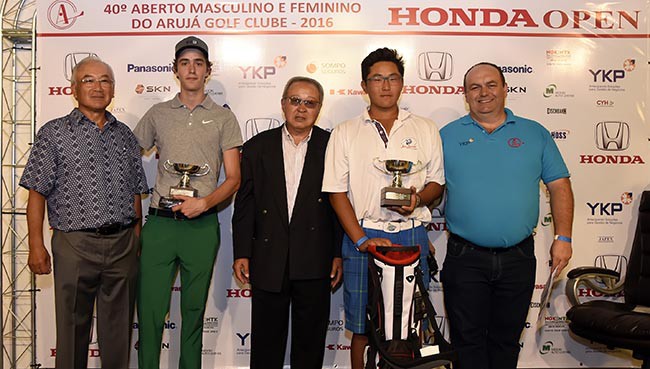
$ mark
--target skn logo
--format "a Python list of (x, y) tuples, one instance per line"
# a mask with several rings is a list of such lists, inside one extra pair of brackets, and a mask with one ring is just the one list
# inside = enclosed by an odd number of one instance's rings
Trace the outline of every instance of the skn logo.
[(446, 81), (452, 78), (453, 68), (453, 58), (450, 53), (437, 51), (421, 52), (418, 58), (418, 72), (420, 80), (431, 81)]
[(596, 124), (595, 129), (595, 143), (598, 149), (604, 151), (621, 151), (625, 150), (629, 147), (630, 139), (630, 130), (629, 126), (626, 122), (618, 121), (604, 121)]

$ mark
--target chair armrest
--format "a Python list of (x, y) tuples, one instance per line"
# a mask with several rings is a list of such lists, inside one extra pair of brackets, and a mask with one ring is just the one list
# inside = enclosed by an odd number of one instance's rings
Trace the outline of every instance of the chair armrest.
[(570, 271), (567, 275), (568, 279), (565, 288), (565, 294), (573, 306), (580, 304), (579, 297), (579, 285), (583, 284), (595, 291), (607, 295), (614, 295), (619, 293), (623, 290), (624, 284), (620, 277), (620, 273), (610, 269), (595, 267), (578, 267)]
[(596, 267), (590, 267), (585, 266), (581, 267), (575, 268), (568, 272), (567, 277), (568, 279), (578, 278), (590, 274), (596, 276), (608, 276), (616, 278), (620, 278), (620, 274), (613, 270), (604, 268)]

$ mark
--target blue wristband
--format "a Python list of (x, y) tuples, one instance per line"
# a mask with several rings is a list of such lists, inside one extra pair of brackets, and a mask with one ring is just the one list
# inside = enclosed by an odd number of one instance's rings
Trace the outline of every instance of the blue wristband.
[(355, 247), (357, 251), (360, 251), (359, 248), (362, 244), (368, 240), (370, 239), (368, 237), (364, 235), (355, 243)]
[(572, 243), (572, 239), (570, 237), (559, 235), (555, 235), (554, 240), (558, 240), (570, 243)]

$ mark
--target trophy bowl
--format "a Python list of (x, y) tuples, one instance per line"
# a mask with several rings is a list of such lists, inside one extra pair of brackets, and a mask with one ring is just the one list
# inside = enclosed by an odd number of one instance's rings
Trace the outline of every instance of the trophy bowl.
[(172, 197), (178, 195), (193, 197), (198, 197), (198, 190), (194, 188), (190, 185), (190, 177), (198, 177), (206, 175), (210, 170), (209, 164), (199, 165), (184, 163), (174, 163), (168, 160), (163, 163), (163, 168), (169, 173), (182, 176), (177, 186), (170, 187), (169, 193), (169, 197), (162, 197), (159, 202), (159, 206), (162, 208), (170, 208), (183, 202)]
[(391, 185), (381, 189), (380, 207), (392, 207), (409, 206), (411, 203), (411, 189), (402, 187), (402, 176), (409, 175), (418, 172), (423, 168), (419, 161), (415, 165), (412, 161), (395, 159), (381, 160), (378, 158), (373, 158), (374, 166), (381, 171), (392, 176)]
[(176, 172), (181, 173), (186, 173), (190, 175), (193, 175), (199, 172), (202, 168), (202, 166), (192, 164), (182, 163), (173, 163), (172, 166)]

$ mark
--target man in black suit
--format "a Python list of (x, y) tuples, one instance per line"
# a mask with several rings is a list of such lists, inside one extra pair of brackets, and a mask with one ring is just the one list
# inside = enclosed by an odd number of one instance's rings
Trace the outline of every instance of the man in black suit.
[(288, 331), (290, 305), (292, 332), (290, 362), (292, 368), (307, 369), (322, 369), (329, 313), (330, 290), (340, 282), (342, 274), (341, 245), (342, 231), (326, 194), (321, 191), (325, 152), (330, 133), (314, 126), (320, 111), (324, 94), (320, 83), (310, 78), (294, 77), (287, 82), (280, 102), (286, 121), (283, 126), (260, 133), (244, 144), (241, 165), (242, 174), (241, 185), (236, 197), (233, 219), (234, 275), (241, 283), (252, 283), (251, 357), (250, 368), (279, 369), (283, 367)]

